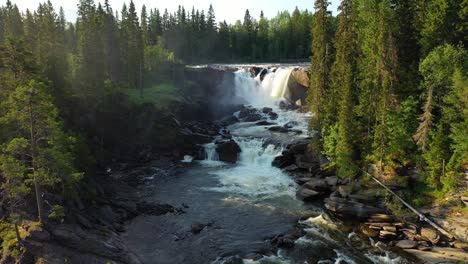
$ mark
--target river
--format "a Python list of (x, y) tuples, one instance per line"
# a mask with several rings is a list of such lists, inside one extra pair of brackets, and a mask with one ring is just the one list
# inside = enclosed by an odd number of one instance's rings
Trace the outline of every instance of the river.
[[(307, 124), (311, 114), (281, 110), (278, 103), (287, 93), (287, 85), (292, 69), (288, 67), (282, 67), (275, 70), (269, 70), (261, 81), (260, 76), (252, 78), (247, 70), (240, 70), (235, 73), (236, 96), (243, 99), (247, 105), (257, 108), (270, 107), (279, 117), (275, 120), (268, 120), (282, 125), (295, 120), (294, 128), (302, 133), (279, 134), (271, 132), (263, 126), (258, 126), (250, 122), (240, 122), (228, 128), (241, 149), (239, 160), (235, 166), (218, 161), (213, 143), (205, 146), (206, 160), (191, 163), (187, 171), (175, 177), (151, 180), (139, 190), (148, 201), (158, 203), (166, 203), (184, 208), (185, 213), (159, 216), (140, 216), (127, 225), (127, 231), (124, 235), (129, 247), (139, 255), (144, 263), (222, 263), (226, 257), (237, 255), (242, 257), (245, 263), (409, 263), (404, 259), (393, 253), (380, 249), (378, 244), (359, 236), (336, 220), (332, 220), (323, 210), (321, 204), (305, 203), (295, 198), (297, 184), (283, 171), (271, 166), (272, 160), (282, 152), (283, 148), (267, 143), (273, 140), (284, 144), (298, 138), (311, 136), (307, 131)], [(270, 252), (269, 239), (288, 232), (297, 225), (305, 230), (305, 235), (294, 242), (294, 247), (290, 249), (280, 249), (276, 252)], [(190, 227), (197, 222), (207, 226), (199, 233), (194, 234)]]

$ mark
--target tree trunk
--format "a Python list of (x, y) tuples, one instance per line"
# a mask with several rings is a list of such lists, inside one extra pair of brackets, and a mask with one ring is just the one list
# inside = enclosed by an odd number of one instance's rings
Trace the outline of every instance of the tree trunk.
[(36, 157), (36, 143), (35, 132), (34, 119), (32, 102), (30, 102), (29, 105), (30, 128), (30, 137), (32, 165), (33, 171), (33, 179), (35, 191), (36, 200), (38, 212), (38, 219), (40, 223), (43, 223), (43, 219), (44, 219), (43, 215), (42, 206), (42, 200), (40, 188), (36, 175), (36, 163), (35, 165)]
[(14, 224), (15, 232), (17, 240), (18, 246), (20, 249), (23, 246), (23, 242), (20, 235), (19, 231), (18, 224), (16, 221)]

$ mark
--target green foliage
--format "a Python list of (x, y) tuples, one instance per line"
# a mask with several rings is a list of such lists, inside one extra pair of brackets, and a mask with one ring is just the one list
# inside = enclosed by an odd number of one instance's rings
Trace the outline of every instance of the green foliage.
[(125, 93), (129, 97), (130, 101), (139, 104), (151, 103), (159, 108), (163, 109), (167, 109), (175, 103), (184, 101), (184, 99), (173, 84), (168, 83), (164, 83), (159, 85), (155, 85), (149, 88), (143, 89), (143, 98), (137, 90), (129, 89), (122, 89), (121, 92)]
[(50, 212), (48, 216), (49, 218), (50, 219), (55, 221), (62, 222), (64, 221), (65, 214), (65, 210), (63, 206), (59, 205), (53, 205)]

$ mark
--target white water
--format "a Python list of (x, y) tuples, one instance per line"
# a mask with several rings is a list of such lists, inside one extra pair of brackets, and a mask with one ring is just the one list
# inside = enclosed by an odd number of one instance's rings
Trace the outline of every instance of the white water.
[[(303, 210), (302, 203), (295, 198), (296, 188), (296, 183), (280, 169), (270, 166), (275, 157), (281, 155), (283, 148), (272, 145), (265, 145), (265, 138), (272, 138), (272, 134), (262, 126), (256, 126), (252, 123), (240, 122), (229, 127), (234, 140), (239, 144), (241, 151), (237, 165), (230, 165), (220, 162), (216, 150), (216, 145), (212, 143), (205, 145), (206, 159), (203, 164), (219, 168), (210, 173), (217, 177), (220, 185), (208, 189), (210, 190), (229, 194), (223, 201), (228, 204), (248, 205), (263, 211), (273, 211), (277, 209), (285, 211)], [(357, 241), (358, 247), (363, 247), (356, 258), (356, 252), (352, 252), (348, 247), (354, 248), (353, 244), (357, 238), (352, 234), (348, 236), (341, 233), (339, 225), (328, 219), (322, 215), (299, 222), (307, 227), (305, 236), (298, 239), (293, 252), (279, 251), (277, 256), (265, 257), (257, 261), (245, 259), (243, 263), (299, 263), (295, 260), (303, 259), (306, 254), (314, 259), (326, 254), (326, 259), (339, 263), (386, 263), (392, 264), (403, 263), (401, 259), (386, 252), (369, 247), (362, 241)], [(260, 109), (264, 107), (270, 107), (278, 115), (278, 119), (269, 121), (274, 122), (281, 126), (291, 121), (299, 123), (293, 128), (304, 131), (302, 135), (284, 134), (287, 138), (297, 138), (307, 136), (308, 121), (310, 114), (293, 111), (284, 111), (279, 109), (278, 102), (285, 99), (288, 95), (289, 91), (287, 86), (292, 70), (291, 68), (279, 68), (275, 72), (269, 71), (261, 82), (260, 74), (254, 78), (250, 77), (250, 72), (242, 70), (235, 72), (236, 96), (251, 106)]]

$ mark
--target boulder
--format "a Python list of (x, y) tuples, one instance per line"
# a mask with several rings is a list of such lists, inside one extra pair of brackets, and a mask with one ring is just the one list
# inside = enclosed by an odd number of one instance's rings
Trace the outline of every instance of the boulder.
[(420, 232), (420, 233), (424, 240), (425, 240), (432, 243), (434, 245), (438, 245), (436, 244), (440, 241), (440, 237), (439, 235), (435, 230), (428, 228), (422, 228)]
[(244, 262), (242, 258), (240, 256), (236, 255), (237, 256), (232, 256), (225, 259), (222, 263), (223, 264), (243, 264)]
[(262, 110), (262, 113), (267, 114), (269, 114), (273, 112), (273, 109), (268, 107), (264, 107)]
[(382, 239), (392, 239), (396, 237), (398, 235), (394, 232), (392, 232), (383, 230), (379, 232), (379, 237)]
[(289, 129), (281, 126), (275, 126), (268, 128), (269, 131), (283, 133), (288, 133), (289, 131)]
[(253, 122), (258, 121), (262, 119), (262, 116), (258, 110), (254, 108), (245, 108), (241, 110), (240, 109), (238, 116), (242, 121), (249, 122)]
[(302, 169), (306, 169), (310, 170), (318, 167), (319, 165), (318, 161), (313, 157), (309, 155), (296, 155), (295, 158), (295, 162), (298, 167)]
[(335, 176), (330, 176), (325, 178), (325, 182), (330, 186), (336, 186), (338, 182), (338, 178)]
[(292, 172), (296, 171), (300, 168), (297, 167), (297, 165), (293, 164), (291, 165), (290, 165), (284, 168), (285, 171)]
[(272, 120), (274, 120), (278, 119), (278, 114), (274, 112), (271, 112), (267, 114), (270, 116), (268, 117)]
[(330, 187), (328, 185), (323, 179), (313, 178), (312, 179), (304, 184), (304, 187), (319, 192), (328, 192), (330, 191)]
[(289, 121), (291, 122), (287, 122), (284, 126), (286, 128), (292, 128), (299, 125), (300, 124), (296, 121)]
[(272, 163), (272, 166), (279, 168), (284, 168), (293, 164), (294, 162), (294, 156), (288, 155), (280, 155), (282, 156), (275, 157)]
[(199, 223), (193, 223), (191, 226), (191, 231), (193, 234), (197, 234), (201, 232), (207, 225)]
[(369, 227), (370, 226), (365, 225), (361, 225), (360, 227), (360, 231), (364, 234), (369, 237), (378, 237), (379, 235), (379, 231)]
[(305, 201), (310, 201), (319, 198), (321, 195), (321, 193), (310, 189), (306, 187), (302, 186), (297, 192), (297, 197), (302, 200)]
[(221, 161), (222, 161), (230, 163), (236, 163), (238, 159), (238, 155), (241, 151), (240, 147), (239, 146), (235, 141), (231, 139), (232, 140), (227, 140), (218, 142), (216, 143), (217, 145), (216, 150), (218, 154), (220, 162)]
[(398, 247), (404, 249), (413, 249), (418, 247), (418, 243), (414, 241), (410, 240), (401, 240), (396, 243), (396, 247)]
[(291, 102), (295, 104), (299, 100), (301, 105), (306, 105), (307, 91), (309, 86), (308, 79), (309, 81), (308, 73), (303, 69), (299, 69), (292, 72), (291, 76), (288, 81), (288, 89), (289, 93), (285, 97)]
[(289, 152), (293, 154), (304, 154), (306, 152), (309, 145), (309, 143), (307, 142), (297, 142), (299, 143), (290, 144), (288, 147)]
[(220, 120), (220, 124), (223, 126), (229, 126), (239, 122), (239, 119), (233, 115), (229, 116), (228, 116)]
[(276, 123), (270, 122), (264, 120), (264, 121), (257, 122), (255, 125), (260, 126), (267, 126), (276, 125)]
[(380, 208), (350, 200), (343, 198), (333, 196), (329, 196), (331, 197), (325, 199), (325, 208), (329, 211), (335, 214), (344, 218), (348, 218), (352, 219), (355, 218), (364, 219), (369, 218), (372, 214), (382, 213), (384, 210)]
[(311, 180), (313, 179), (310, 177), (300, 177), (302, 178), (298, 178), (295, 180), (296, 182), (297, 183), (301, 185), (302, 185)]
[(34, 241), (36, 241), (45, 242), (50, 240), (50, 233), (41, 227), (36, 225), (33, 225), (28, 228), (29, 237), (28, 238)]

